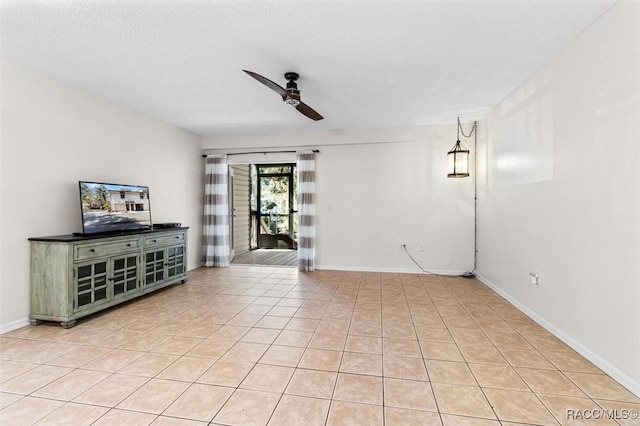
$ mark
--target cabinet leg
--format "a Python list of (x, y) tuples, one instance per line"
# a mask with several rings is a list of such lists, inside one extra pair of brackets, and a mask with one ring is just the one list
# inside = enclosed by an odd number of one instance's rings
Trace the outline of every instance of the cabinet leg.
[(73, 327), (75, 325), (76, 321), (77, 320), (74, 320), (66, 322), (61, 322), (60, 324), (62, 328), (68, 329)]
[(42, 322), (42, 320), (34, 319), (29, 319), (31, 325), (35, 326), (41, 324)]

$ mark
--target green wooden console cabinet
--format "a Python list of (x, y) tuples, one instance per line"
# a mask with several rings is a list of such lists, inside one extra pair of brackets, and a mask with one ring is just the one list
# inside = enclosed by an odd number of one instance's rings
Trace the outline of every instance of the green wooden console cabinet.
[(187, 226), (160, 230), (154, 230), (111, 236), (84, 236), (70, 235), (30, 238), (31, 246), (31, 306), (30, 321), (34, 326), (44, 320), (60, 322), (63, 328), (73, 327), (78, 319), (175, 283), (187, 281)]

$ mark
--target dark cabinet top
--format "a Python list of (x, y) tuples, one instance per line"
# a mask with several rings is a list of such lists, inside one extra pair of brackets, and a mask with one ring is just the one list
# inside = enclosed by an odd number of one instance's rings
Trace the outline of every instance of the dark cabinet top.
[(84, 234), (78, 233), (54, 236), (34, 237), (28, 238), (29, 241), (60, 242), (76, 242), (107, 238), (126, 236), (134, 236), (158, 233), (164, 233), (182, 230), (188, 230), (190, 227), (179, 226), (181, 227), (150, 229), (146, 230), (126, 231), (121, 231), (109, 233)]

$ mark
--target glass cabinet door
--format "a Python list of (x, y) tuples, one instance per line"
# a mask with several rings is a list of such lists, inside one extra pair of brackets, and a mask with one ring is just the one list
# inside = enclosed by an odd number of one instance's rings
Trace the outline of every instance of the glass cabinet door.
[(119, 257), (113, 259), (112, 277), (113, 285), (113, 295), (115, 296), (132, 291), (137, 290), (138, 274), (138, 254), (131, 254)]
[(76, 309), (81, 309), (95, 303), (103, 301), (107, 301), (108, 297), (107, 290), (108, 279), (107, 268), (107, 260), (103, 260), (92, 263), (77, 265), (76, 275), (77, 277), (76, 304)]
[(185, 269), (185, 246), (167, 247), (167, 275), (169, 278), (175, 276), (183, 274)]
[(165, 277), (164, 267), (165, 259), (165, 252), (164, 248), (159, 250), (146, 252), (145, 255), (145, 285), (152, 285), (164, 281)]

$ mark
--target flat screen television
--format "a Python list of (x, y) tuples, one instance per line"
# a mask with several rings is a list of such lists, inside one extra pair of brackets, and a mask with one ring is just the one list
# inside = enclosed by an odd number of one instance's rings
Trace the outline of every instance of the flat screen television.
[(144, 186), (79, 181), (80, 200), (82, 216), (83, 234), (113, 233), (144, 230), (152, 228), (149, 188)]

